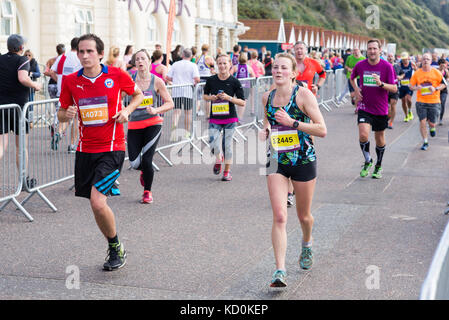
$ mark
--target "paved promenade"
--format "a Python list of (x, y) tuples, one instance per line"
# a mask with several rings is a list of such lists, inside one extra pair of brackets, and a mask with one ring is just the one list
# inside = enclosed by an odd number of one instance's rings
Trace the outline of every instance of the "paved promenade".
[[(280, 299), (284, 300), (321, 299), (417, 299), (435, 250), (449, 218), (443, 214), (449, 197), (449, 148), (448, 139), (449, 119), (447, 114), (443, 126), (437, 126), (437, 137), (429, 138), (430, 148), (422, 152), (417, 116), (411, 123), (403, 123), (400, 105), (394, 129), (386, 131), (387, 147), (383, 162), (383, 179), (359, 178), (363, 158), (358, 142), (356, 119), (352, 106), (347, 105), (330, 112), (323, 111), (328, 129), (328, 137), (315, 139), (318, 157), (318, 180), (313, 204), (315, 264), (310, 272), (301, 271), (297, 262), (300, 248), (301, 230), (293, 207), (289, 209), (287, 262), (288, 288), (282, 291), (271, 291), (268, 286), (275, 267), (271, 239), (272, 216), (265, 178), (259, 174), (260, 165), (248, 164), (233, 165), (233, 181), (223, 182), (212, 173), (212, 164), (180, 164), (170, 168), (157, 154), (154, 160), (161, 170), (156, 173), (153, 188), (155, 202), (150, 205), (140, 205), (141, 191), (137, 171), (127, 170), (127, 161), (119, 180), (122, 196), (110, 199), (109, 203), (116, 215), (119, 235), (128, 253), (127, 265), (117, 272), (105, 272), (101, 269), (107, 245), (96, 225), (87, 200), (74, 197), (70, 180), (42, 190), (59, 210), (53, 213), (36, 195), (25, 206), (36, 220), (29, 222), (10, 204), (0, 214), (0, 299), (213, 299)], [(69, 280), (79, 275), (79, 289)], [(374, 137), (371, 152), (375, 159)]]

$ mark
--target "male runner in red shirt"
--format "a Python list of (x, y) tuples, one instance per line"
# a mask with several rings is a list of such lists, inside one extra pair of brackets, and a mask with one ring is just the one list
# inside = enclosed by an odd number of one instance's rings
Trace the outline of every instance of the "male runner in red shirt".
[[(126, 252), (117, 235), (114, 214), (106, 201), (108, 195), (120, 195), (119, 190), (114, 184), (120, 173), (125, 158), (125, 140), (123, 124), (128, 121), (128, 117), (143, 100), (143, 94), (126, 72), (114, 67), (107, 67), (99, 63), (104, 55), (104, 44), (102, 40), (93, 34), (87, 34), (79, 38), (77, 53), (83, 68), (77, 72), (67, 76), (63, 83), (60, 98), (61, 107), (58, 112), (58, 119), (62, 122), (70, 121), (77, 113), (80, 120), (80, 138), (75, 159), (75, 196), (89, 198), (98, 227), (109, 242), (108, 259), (102, 268), (111, 271), (126, 265)], [(133, 97), (127, 108), (122, 108), (121, 101), (122, 91)]]

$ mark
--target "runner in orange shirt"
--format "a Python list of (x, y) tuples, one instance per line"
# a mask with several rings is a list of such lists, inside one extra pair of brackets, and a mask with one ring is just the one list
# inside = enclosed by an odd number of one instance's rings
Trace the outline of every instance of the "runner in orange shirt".
[[(326, 73), (322, 66), (319, 63), (319, 62), (306, 56), (307, 54), (307, 45), (301, 41), (297, 41), (294, 46), (294, 51), (298, 69), (298, 73), (296, 79), (298, 83), (301, 82), (304, 84), (316, 95), (321, 86), (324, 84), (326, 77)], [(317, 84), (314, 84), (313, 82), (315, 74), (319, 74), (319, 79)]]
[(433, 138), (436, 134), (436, 128), (435, 128), (440, 112), (441, 105), (440, 96), (440, 91), (446, 88), (446, 86), (443, 81), (443, 77), (440, 71), (431, 67), (432, 57), (429, 53), (424, 53), (422, 60), (422, 68), (418, 69), (412, 76), (410, 80), (410, 89), (417, 92), (416, 111), (418, 115), (420, 123), (420, 132), (423, 138), (423, 144), (420, 150), (427, 150), (428, 144), (426, 122), (428, 122), (430, 134)]

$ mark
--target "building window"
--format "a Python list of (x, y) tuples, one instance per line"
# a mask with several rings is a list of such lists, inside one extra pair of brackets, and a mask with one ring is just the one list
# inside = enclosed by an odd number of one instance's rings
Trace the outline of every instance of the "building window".
[(0, 20), (1, 18), (0, 25), (0, 35), (4, 35), (8, 36), (12, 34), (13, 34), (13, 22), (14, 18), (13, 11), (13, 5), (11, 1), (9, 0), (1, 0), (1, 4), (0, 11), (1, 9)]
[(93, 32), (93, 15), (91, 10), (85, 9), (78, 9), (76, 10), (75, 19), (75, 33), (78, 37), (84, 34), (91, 33)]
[(176, 45), (180, 44), (181, 40), (181, 35), (179, 22), (176, 18), (174, 21), (173, 30), (172, 41), (172, 45)]
[(148, 41), (151, 42), (156, 41), (155, 37), (156, 33), (156, 24), (155, 20), (153, 16), (149, 16), (147, 25), (148, 31)]
[(209, 44), (210, 42), (210, 28), (205, 26), (204, 25), (201, 29), (200, 38), (200, 47), (204, 44)]
[(223, 47), (224, 51), (230, 51), (230, 30), (228, 29), (224, 29), (223, 32), (224, 32), (224, 36)]
[(215, 0), (215, 10), (219, 11), (219, 12), (223, 11), (223, 0)]

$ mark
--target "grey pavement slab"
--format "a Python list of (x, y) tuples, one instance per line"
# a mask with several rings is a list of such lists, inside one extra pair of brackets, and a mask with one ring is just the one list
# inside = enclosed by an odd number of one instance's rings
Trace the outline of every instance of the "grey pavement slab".
[[(298, 265), (301, 231), (294, 208), (289, 208), (287, 266), (289, 288), (282, 291), (269, 289), (268, 285), (275, 267), (271, 239), (272, 216), (265, 178), (259, 174), (260, 165), (254, 164), (233, 165), (231, 182), (220, 182), (221, 176), (213, 176), (211, 164), (181, 164), (171, 167), (157, 155), (155, 161), (162, 171), (156, 173), (153, 188), (155, 202), (150, 205), (139, 204), (142, 192), (137, 171), (128, 170), (126, 161), (119, 181), (122, 195), (108, 201), (116, 216), (118, 233), (128, 252), (127, 265), (119, 271), (108, 273), (101, 270), (107, 247), (105, 241), (96, 225), (87, 200), (74, 197), (70, 180), (42, 190), (58, 209), (55, 213), (36, 195), (25, 206), (36, 220), (29, 222), (10, 204), (0, 213), (0, 299), (272, 299), (292, 300), (313, 299), (417, 299), (433, 255), (448, 218), (443, 214), (449, 195), (447, 184), (449, 177), (449, 147), (447, 139), (448, 124), (438, 127), (437, 137), (430, 139), (430, 148), (425, 152), (420, 150), (421, 140), (416, 119), (410, 123), (396, 121), (394, 130), (387, 130), (387, 148), (383, 163), (384, 171), (382, 180), (358, 177), (363, 160), (358, 142), (356, 120), (352, 107), (345, 106), (329, 112), (323, 111), (328, 129), (328, 137), (315, 139), (318, 153), (318, 179), (313, 203), (315, 264), (310, 272), (301, 271)], [(67, 289), (67, 283), (73, 266), (79, 269), (80, 289)], [(380, 279), (378, 288), (367, 288), (371, 270), (378, 270)], [(372, 137), (371, 152), (376, 159)], [(205, 145), (197, 144), (207, 152)], [(22, 199), (28, 194), (24, 193), (18, 198)]]

